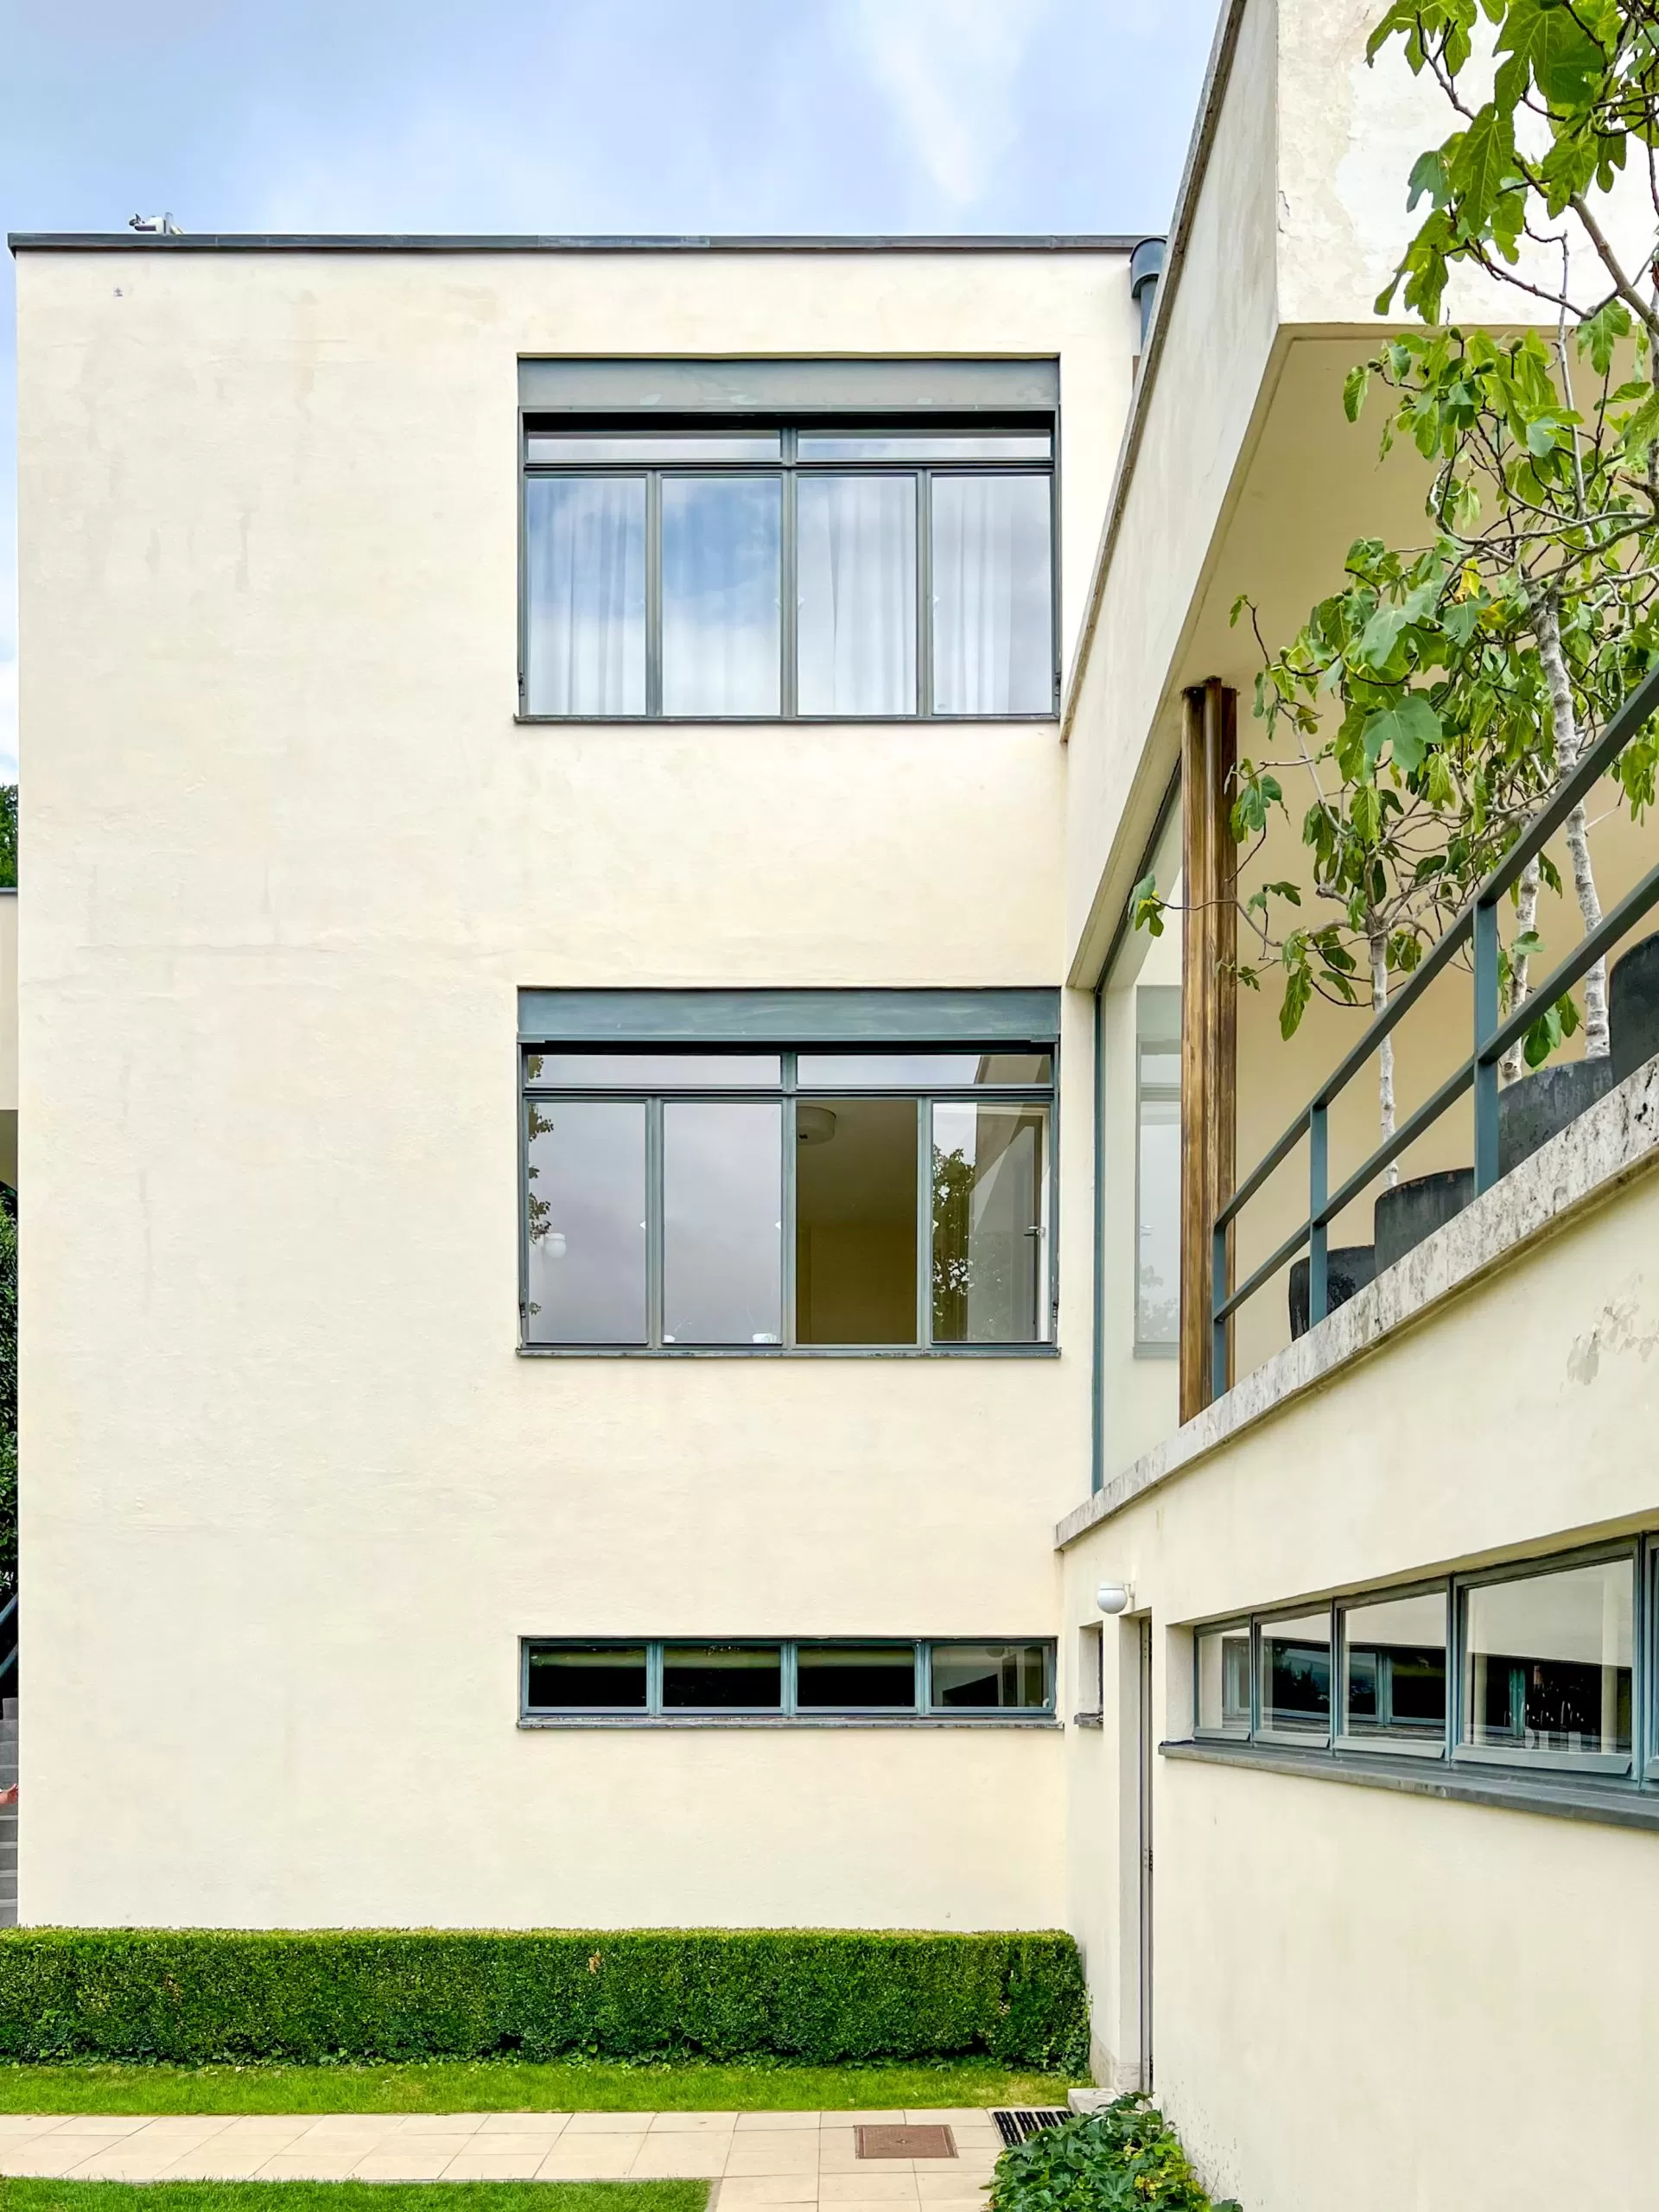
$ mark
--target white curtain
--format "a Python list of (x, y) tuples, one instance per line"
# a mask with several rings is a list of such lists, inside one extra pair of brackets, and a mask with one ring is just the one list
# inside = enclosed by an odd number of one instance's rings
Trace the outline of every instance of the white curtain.
[(802, 474), (798, 483), (798, 710), (804, 715), (906, 715), (916, 712), (916, 480), (911, 476), (823, 476)]
[(531, 713), (575, 715), (642, 715), (645, 709), (645, 481), (640, 478), (531, 477), (526, 483), (527, 708)]
[(936, 476), (932, 488), (932, 581), (934, 611), (934, 706), (941, 713), (983, 715), (1051, 711), (1054, 703), (1050, 589), (1050, 484), (1046, 476)]

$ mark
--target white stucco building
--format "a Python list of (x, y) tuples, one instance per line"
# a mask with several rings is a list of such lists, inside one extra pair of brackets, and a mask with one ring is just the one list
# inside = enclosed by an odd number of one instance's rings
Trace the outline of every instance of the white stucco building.
[[(1270, 1003), (1215, 1009), (1202, 933), (1128, 931), (1128, 888), (1207, 849), (1217, 748), (1245, 745), (1255, 654), (1232, 599), (1293, 626), (1364, 531), (1409, 537), (1421, 486), (1338, 402), (1402, 236), (1402, 179), (1433, 123), (1411, 80), (1366, 69), (1353, 0), (1236, 0), (1225, 13), (1163, 270), (1139, 238), (881, 240), (18, 238), (22, 760), (15, 1108), (22, 1213), (22, 1920), (99, 1924), (1070, 1927), (1084, 1947), (1102, 2081), (1154, 2083), (1214, 2183), (1273, 2212), (1643, 2202), (1652, 2164), (1643, 2061), (1659, 2033), (1659, 1684), (1655, 1593), (1659, 1071), (1649, 1065), (1294, 1344), (1281, 1272), (1236, 1317), (1231, 1389), (1208, 1401), (1210, 1218), (1357, 1035), (1332, 1017), (1280, 1044)], [(1468, 982), (1449, 970), (1402, 1038), (1402, 1113), (1470, 1049)], [(1306, 1167), (1292, 1163), (1237, 1226), (1240, 1282), (1306, 1214)], [(1409, 1175), (1471, 1158), (1466, 1104), (1407, 1154)], [(1607, 827), (1609, 900), (1652, 865), (1652, 831)], [(1332, 1189), (1369, 1148), (1363, 1097), (1331, 1109)], [(1370, 1237), (1370, 1188), (1331, 1241)]]

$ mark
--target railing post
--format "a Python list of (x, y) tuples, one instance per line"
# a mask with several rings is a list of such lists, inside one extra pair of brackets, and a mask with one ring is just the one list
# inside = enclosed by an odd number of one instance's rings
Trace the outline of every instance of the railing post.
[(1309, 1110), (1309, 1326), (1314, 1325), (1326, 1316), (1328, 1303), (1327, 1226), (1319, 1217), (1328, 1198), (1327, 1109), (1317, 1101)]
[(1473, 920), (1474, 1187), (1477, 1193), (1486, 1191), (1499, 1179), (1498, 1065), (1497, 1060), (1483, 1061), (1480, 1056), (1484, 1045), (1497, 1027), (1499, 1012), (1498, 917), (1496, 899), (1477, 902)]
[(1230, 1387), (1228, 1320), (1218, 1312), (1231, 1294), (1229, 1275), (1228, 1232), (1225, 1225), (1218, 1222), (1213, 1226), (1211, 1275), (1211, 1343), (1208, 1394), (1210, 1402), (1224, 1393)]

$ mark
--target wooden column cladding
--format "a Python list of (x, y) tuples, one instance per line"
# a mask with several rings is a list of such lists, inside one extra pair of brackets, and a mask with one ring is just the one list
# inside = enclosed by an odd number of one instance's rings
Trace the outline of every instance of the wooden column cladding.
[(1229, 827), (1236, 751), (1236, 692), (1214, 678), (1184, 693), (1182, 774), (1184, 851), (1181, 1038), (1181, 1224), (1179, 1411), (1183, 1422), (1198, 1414), (1211, 1396), (1212, 1226), (1217, 1214), (1231, 1193), (1235, 1177), (1236, 1070), (1235, 880), (1237, 854)]

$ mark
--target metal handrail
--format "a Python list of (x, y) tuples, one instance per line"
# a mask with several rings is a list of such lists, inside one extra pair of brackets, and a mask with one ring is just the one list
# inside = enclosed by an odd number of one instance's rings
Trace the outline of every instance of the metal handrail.
[[(1659, 708), (1659, 665), (1628, 696), (1604, 733), (1497, 862), (1424, 958), (1216, 1216), (1212, 1224), (1211, 1398), (1230, 1387), (1227, 1324), (1233, 1313), (1305, 1246), (1309, 1248), (1309, 1325), (1325, 1318), (1328, 1309), (1327, 1234), (1330, 1223), (1472, 1085), (1475, 1092), (1474, 1187), (1478, 1195), (1499, 1179), (1498, 1062), (1545, 1009), (1555, 1003), (1636, 921), (1659, 904), (1659, 866), (1649, 871), (1517, 1007), (1499, 1019), (1498, 902)], [(1466, 942), (1473, 944), (1473, 1049), (1451, 1076), (1332, 1194), (1328, 1189), (1328, 1114), (1330, 1107)], [(1229, 1227), (1305, 1135), (1309, 1141), (1309, 1209), (1300, 1225), (1236, 1290), (1230, 1289)]]

